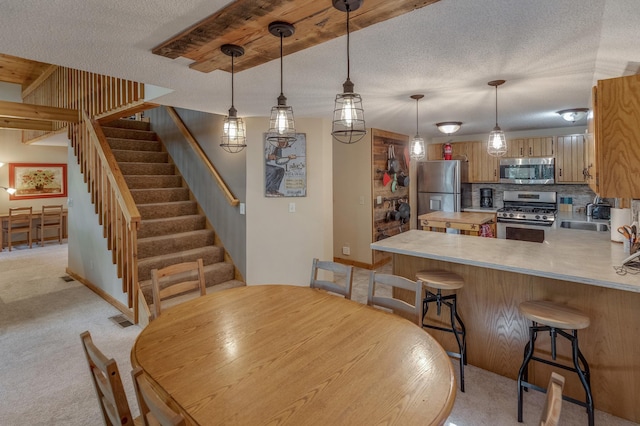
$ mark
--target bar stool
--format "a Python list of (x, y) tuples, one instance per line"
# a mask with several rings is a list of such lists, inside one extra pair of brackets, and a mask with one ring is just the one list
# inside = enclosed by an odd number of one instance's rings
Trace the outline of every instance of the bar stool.
[[(456, 290), (464, 286), (464, 279), (460, 276), (452, 272), (437, 270), (426, 270), (420, 271), (416, 274), (416, 279), (422, 283), (422, 287), (425, 288), (425, 296), (423, 300), (423, 327), (453, 333), (459, 348), (459, 353), (447, 351), (448, 355), (459, 360), (460, 370), (460, 383), (461, 391), (464, 392), (464, 367), (467, 363), (466, 350), (466, 332), (464, 324), (458, 314), (457, 309), (457, 296), (455, 292), (445, 296), (442, 295), (442, 290)], [(441, 308), (443, 304), (449, 307), (451, 327), (442, 327), (425, 323), (428, 307), (431, 302), (435, 302), (438, 316), (441, 314)], [(434, 289), (438, 292), (433, 292), (429, 289)]]
[[(589, 317), (580, 311), (562, 304), (549, 301), (527, 301), (519, 305), (520, 312), (528, 319), (532, 321), (529, 331), (530, 338), (524, 349), (524, 359), (519, 371), (518, 380), (518, 422), (523, 422), (523, 390), (531, 388), (545, 393), (545, 389), (528, 382), (528, 365), (531, 360), (540, 362), (577, 373), (585, 391), (586, 396), (584, 401), (577, 400), (563, 395), (564, 400), (587, 408), (589, 426), (594, 426), (594, 407), (590, 384), (590, 372), (588, 364), (578, 346), (578, 330), (588, 327), (590, 323)], [(571, 341), (573, 367), (556, 362), (556, 336), (561, 336)], [(534, 356), (535, 344), (538, 332), (549, 331), (551, 339), (551, 360)]]

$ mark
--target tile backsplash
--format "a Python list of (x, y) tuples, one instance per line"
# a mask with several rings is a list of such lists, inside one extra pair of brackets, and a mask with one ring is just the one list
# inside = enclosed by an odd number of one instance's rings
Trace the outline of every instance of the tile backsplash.
[[(489, 188), (493, 189), (493, 206), (496, 208), (502, 208), (504, 204), (503, 201), (503, 193), (505, 190), (518, 191), (528, 190), (533, 191), (553, 191), (557, 192), (558, 204), (561, 198), (571, 197), (573, 208), (580, 207), (586, 207), (587, 204), (593, 202), (596, 194), (586, 185), (527, 185), (505, 184), (487, 183), (485, 184), (472, 184), (472, 206), (480, 206), (480, 188)], [(635, 221), (640, 221), (640, 200), (632, 200), (631, 207), (631, 214)], [(614, 199), (604, 199), (602, 200), (614, 206)]]

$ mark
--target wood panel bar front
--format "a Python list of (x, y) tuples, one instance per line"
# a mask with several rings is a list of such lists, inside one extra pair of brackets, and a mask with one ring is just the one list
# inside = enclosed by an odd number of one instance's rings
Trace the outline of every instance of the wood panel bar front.
[[(591, 325), (579, 333), (579, 345), (591, 368), (591, 383), (595, 408), (635, 422), (640, 422), (640, 405), (637, 400), (640, 388), (640, 293), (589, 285), (549, 278), (394, 253), (393, 258), (393, 273), (413, 280), (418, 270), (437, 269), (455, 272), (464, 278), (465, 286), (458, 290), (458, 311), (465, 324), (467, 332), (467, 352), (469, 364), (516, 380), (522, 360), (530, 323), (519, 313), (518, 304), (528, 300), (551, 300), (582, 310), (591, 318)], [(566, 377), (565, 394), (584, 401), (584, 391), (575, 373), (558, 369)], [(530, 379), (539, 386), (546, 387), (551, 367), (534, 362), (530, 368)], [(455, 350), (455, 340), (451, 334), (428, 330), (447, 350)], [(548, 357), (550, 353), (549, 336), (541, 332), (536, 343), (536, 352)], [(558, 359), (570, 365), (570, 345), (562, 338), (558, 338)], [(397, 295), (409, 301), (413, 297), (406, 292), (397, 291)], [(513, 393), (514, 411), (517, 403), (517, 388), (514, 384)], [(435, 319), (435, 309), (429, 309), (429, 319)], [(444, 320), (448, 320), (448, 312), (443, 310)], [(474, 386), (473, 382), (468, 383), (469, 388)]]

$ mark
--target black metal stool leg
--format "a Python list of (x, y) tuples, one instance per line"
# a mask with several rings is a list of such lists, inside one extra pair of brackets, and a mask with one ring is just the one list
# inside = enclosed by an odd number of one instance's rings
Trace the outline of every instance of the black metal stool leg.
[[(578, 343), (577, 330), (573, 331), (572, 347), (573, 363), (574, 363), (575, 369), (585, 390), (586, 400), (586, 410), (587, 408), (589, 426), (594, 426), (594, 407), (590, 384), (588, 379), (589, 369), (588, 365), (586, 361), (579, 350)], [(579, 358), (583, 363), (586, 373), (581, 370), (579, 363)]]
[(517, 383), (518, 385), (518, 422), (522, 423), (523, 419), (523, 394), (524, 386), (522, 385), (522, 381), (527, 382), (528, 379), (525, 379), (525, 374), (528, 378), (528, 365), (533, 355), (535, 343), (534, 335), (536, 334), (533, 327), (529, 327), (530, 338), (529, 343), (525, 346), (525, 350), (528, 346), (528, 350), (526, 353), (522, 364), (519, 371)]
[[(457, 300), (456, 295), (453, 295), (452, 301), (449, 305), (450, 311), (451, 326), (458, 345), (460, 356), (459, 360), (460, 366), (460, 372), (461, 392), (464, 392), (464, 366), (466, 363), (466, 332), (464, 326), (457, 313)], [(456, 319), (460, 325), (460, 330), (456, 325)]]

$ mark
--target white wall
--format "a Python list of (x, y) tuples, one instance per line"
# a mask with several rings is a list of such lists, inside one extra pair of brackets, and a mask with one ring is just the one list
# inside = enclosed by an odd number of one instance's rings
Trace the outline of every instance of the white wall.
[[(247, 118), (247, 190), (246, 195), (247, 249), (247, 270), (246, 281), (248, 285), (275, 283), (280, 284), (309, 285), (312, 258), (316, 257), (330, 261), (333, 256), (332, 142), (330, 120), (296, 118), (296, 132), (306, 133), (307, 171), (307, 196), (290, 198), (266, 198), (264, 194), (265, 179), (263, 134), (269, 127), (268, 118)], [(296, 213), (289, 213), (289, 203), (295, 203)]]
[(107, 240), (103, 236), (102, 226), (98, 224), (98, 216), (95, 212), (95, 206), (91, 202), (91, 197), (74, 156), (73, 149), (68, 148), (68, 157), (69, 204), (68, 211), (68, 266), (69, 270), (101, 289), (126, 306), (127, 302), (127, 296), (122, 290), (122, 280), (117, 277), (117, 268), (112, 261), (112, 252), (107, 249)]
[[(0, 169), (0, 186), (9, 187), (9, 163), (46, 163), (67, 164), (67, 147), (25, 145), (21, 142), (22, 134), (21, 130), (12, 130), (0, 129), (0, 162), (5, 163)], [(62, 204), (66, 208), (67, 197), (44, 198), (10, 201), (8, 192), (0, 189), (0, 213), (7, 213), (9, 208), (20, 207), (33, 207), (33, 212), (36, 213), (40, 212), (43, 205), (56, 204)]]

